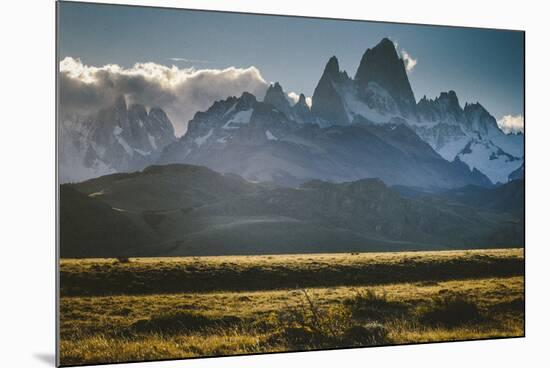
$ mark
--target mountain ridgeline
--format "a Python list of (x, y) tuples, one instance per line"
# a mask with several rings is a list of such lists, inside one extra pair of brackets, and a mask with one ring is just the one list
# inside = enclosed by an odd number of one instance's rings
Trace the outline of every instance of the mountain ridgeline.
[(296, 102), (291, 102), (279, 83), (271, 84), (264, 96), (254, 96), (246, 92), (240, 96), (214, 102), (210, 108), (196, 113), (184, 135), (177, 140), (169, 119), (160, 108), (147, 109), (142, 105), (127, 105), (122, 95), (112, 105), (86, 117), (63, 114), (60, 120), (60, 178), (62, 182), (75, 182), (115, 172), (132, 172), (153, 164), (184, 163), (205, 165), (221, 172), (233, 172), (253, 181), (271, 181), (284, 185), (298, 185), (312, 179), (346, 181), (377, 177), (390, 185), (409, 185), (419, 187), (450, 188), (471, 184), (484, 186), (503, 183), (515, 178), (524, 161), (524, 134), (506, 134), (501, 131), (494, 117), (478, 102), (461, 105), (455, 91), (442, 92), (435, 100), (423, 96), (417, 103), (403, 62), (390, 39), (383, 39), (380, 43), (363, 54), (353, 79), (340, 69), (338, 59), (334, 56), (329, 59), (315, 89), (309, 106), (303, 93)]
[(129, 104), (122, 95), (113, 104), (85, 117), (62, 114), (60, 125), (60, 173), (61, 187), (61, 253), (63, 257), (94, 257), (292, 253), (477, 248), (523, 246), (524, 170), (524, 134), (504, 134), (494, 118), (479, 102), (461, 105), (455, 91), (443, 92), (433, 100), (423, 96), (417, 103), (403, 61), (392, 41), (385, 39), (364, 53), (353, 78), (341, 69), (335, 55), (328, 60), (309, 103), (303, 93), (293, 102), (278, 82), (271, 84), (263, 97), (245, 93), (214, 102), (207, 110), (196, 112), (184, 135), (176, 139), (171, 122), (162, 109)]
[(319, 179), (339, 182), (358, 180), (364, 178), (379, 178), (387, 184), (439, 188), (453, 188), (470, 184), (484, 186), (508, 182), (510, 174), (523, 164), (523, 135), (503, 134), (495, 120), (480, 103), (460, 105), (455, 91), (444, 92), (436, 99), (422, 98), (417, 104), (403, 63), (391, 41), (384, 39), (375, 47), (364, 52), (354, 79), (341, 70), (336, 56), (330, 58), (314, 91), (311, 108), (306, 103), (303, 94), (296, 104), (290, 102), (280, 83), (271, 84), (262, 100), (248, 93), (216, 102), (206, 111), (197, 113), (189, 123), (187, 133), (176, 142), (169, 144), (163, 151), (158, 163), (186, 163), (204, 165), (222, 172), (234, 172), (251, 181), (271, 181), (283, 185), (298, 185), (312, 179)]
[(297, 187), (284, 187), (249, 182), (234, 174), (221, 174), (205, 167), (177, 164), (149, 167), (141, 172), (109, 175), (76, 184), (61, 185), (61, 257), (169, 256), (290, 253), (448, 249), (523, 246), (523, 216), (516, 211), (523, 208), (523, 181), (515, 181), (496, 188), (466, 187), (461, 194), (455, 190), (408, 199), (378, 179), (364, 179), (352, 182), (334, 183), (314, 179)]
[(154, 162), (158, 159), (163, 148), (170, 143), (176, 141), (173, 125), (164, 111), (156, 106), (148, 110), (142, 104), (132, 104), (128, 106), (124, 96), (119, 96), (112, 105), (102, 108), (93, 114), (83, 117), (77, 115), (60, 112), (59, 127), (59, 169), (61, 182), (76, 182), (111, 173), (140, 170)]

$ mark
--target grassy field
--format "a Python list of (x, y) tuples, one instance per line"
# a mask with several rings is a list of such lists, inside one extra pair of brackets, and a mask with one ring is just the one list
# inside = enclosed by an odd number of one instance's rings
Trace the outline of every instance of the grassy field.
[(113, 259), (61, 260), (61, 361), (63, 365), (286, 351), (514, 336), (524, 335), (524, 276), (523, 249), (463, 251), (302, 255), (130, 259), (122, 262)]

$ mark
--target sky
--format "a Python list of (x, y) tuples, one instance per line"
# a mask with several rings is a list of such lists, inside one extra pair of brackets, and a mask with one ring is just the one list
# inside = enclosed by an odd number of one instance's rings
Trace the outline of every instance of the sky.
[[(67, 77), (66, 100), (82, 108), (112, 96), (101, 92), (113, 88), (112, 93), (135, 91), (132, 98), (147, 105), (147, 97), (165, 108), (176, 125), (176, 131), (181, 135), (185, 130), (187, 121), (197, 109), (206, 109), (211, 102), (248, 89), (258, 94), (264, 91), (268, 83), (279, 81), (286, 92), (311, 96), (327, 61), (333, 55), (337, 56), (341, 68), (353, 76), (366, 49), (374, 46), (384, 37), (390, 38), (405, 61), (410, 82), (417, 100), (424, 96), (435, 98), (443, 91), (455, 90), (462, 105), (466, 102), (479, 102), (504, 125), (523, 124), (524, 56), (524, 38), (522, 32), (338, 20), (167, 9), (61, 2), (59, 6), (58, 53), (63, 78)], [(82, 97), (74, 95), (83, 89)], [(94, 83), (100, 86), (93, 90)], [(66, 85), (62, 80), (61, 89)]]

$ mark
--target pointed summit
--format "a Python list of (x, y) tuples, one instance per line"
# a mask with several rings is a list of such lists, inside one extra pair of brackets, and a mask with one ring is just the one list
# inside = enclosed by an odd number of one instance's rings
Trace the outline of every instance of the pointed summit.
[(313, 116), (311, 113), (310, 107), (307, 105), (305, 94), (301, 93), (298, 100), (294, 106), (293, 105), (292, 109), (298, 121), (302, 123), (312, 123), (314, 120)]
[(439, 98), (440, 100), (444, 100), (448, 101), (449, 104), (454, 107), (458, 106), (459, 107), (460, 105), (455, 91), (453, 90), (451, 90), (447, 92), (441, 92)]
[(332, 56), (327, 63), (324, 70), (323, 75), (324, 76), (329, 76), (335, 78), (337, 78), (340, 72), (338, 58), (337, 60), (336, 56)]
[(452, 90), (445, 92), (441, 92), (437, 98), (433, 99), (423, 98), (418, 102), (416, 111), (419, 119), (423, 121), (442, 122), (453, 125), (459, 125), (464, 124), (465, 120), (464, 112), (460, 104), (456, 93)]
[(493, 136), (497, 136), (502, 134), (502, 132), (498, 126), (496, 119), (478, 102), (474, 103), (466, 103), (464, 109), (464, 114), (466, 118), (466, 124), (468, 129), (474, 131), (481, 133), (482, 135)]
[(297, 105), (306, 105), (307, 107), (305, 95), (302, 93), (300, 93), (298, 101), (296, 104)]
[(241, 109), (249, 109), (253, 107), (256, 102), (256, 98), (252, 93), (244, 91), (239, 99), (239, 102)]
[(397, 56), (397, 52), (395, 48), (395, 45), (389, 38), (385, 37), (373, 48), (379, 50), (383, 50), (386, 52), (391, 53), (395, 53)]
[(238, 99), (237, 105), (235, 107), (238, 111), (252, 109), (257, 102), (256, 97), (250, 93), (245, 91), (242, 94)]
[[(399, 57), (395, 49), (395, 45), (388, 38), (384, 38), (374, 47), (366, 50), (362, 57), (354, 79), (359, 83), (365, 84), (372, 80), (376, 73), (383, 71), (387, 74), (389, 72), (398, 72), (399, 66)], [(386, 66), (385, 63), (389, 63)]]
[(263, 102), (271, 105), (281, 112), (290, 117), (291, 108), (288, 100), (281, 86), (277, 81), (275, 84), (270, 85), (266, 92)]
[(354, 79), (358, 86), (360, 93), (364, 93), (365, 89), (373, 82), (387, 91), (397, 104), (402, 115), (406, 117), (416, 115), (415, 111), (416, 103), (412, 89), (410, 85), (403, 60), (399, 56), (392, 41), (387, 38), (383, 38), (373, 49), (367, 49), (363, 55), (358, 68)]
[(311, 112), (318, 117), (330, 124), (343, 125), (348, 124), (350, 120), (346, 112), (342, 98), (336, 88), (345, 84), (351, 81), (346, 73), (341, 73), (339, 67), (338, 59), (333, 55), (327, 63), (325, 67), (322, 75), (313, 93), (312, 100)]
[(270, 85), (267, 90), (264, 98), (264, 102), (267, 103), (271, 103), (270, 100), (277, 99), (284, 97), (284, 93), (282, 88), (279, 82), (274, 82), (276, 83)]

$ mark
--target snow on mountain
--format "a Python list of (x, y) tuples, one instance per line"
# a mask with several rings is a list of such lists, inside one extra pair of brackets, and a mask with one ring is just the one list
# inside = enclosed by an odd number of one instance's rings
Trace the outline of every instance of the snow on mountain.
[[(428, 99), (424, 96), (416, 104), (403, 61), (396, 52), (393, 43), (385, 38), (377, 46), (366, 51), (362, 58), (354, 79), (350, 78), (345, 71), (341, 71), (336, 57), (331, 57), (326, 66), (313, 95), (311, 111), (321, 126), (344, 125), (365, 122), (380, 124), (386, 124), (394, 118), (401, 118), (442, 157), (451, 162), (457, 158), (468, 164), (471, 169), (476, 168), (488, 176), (495, 183), (500, 182), (522, 164), (524, 147), (523, 135), (505, 134), (498, 126), (495, 118), (479, 103), (460, 105), (455, 91), (443, 92), (436, 99)], [(469, 145), (478, 148), (474, 151), (465, 148)]]
[(195, 141), (196, 145), (200, 147), (201, 146), (212, 136), (213, 130), (214, 129), (210, 129), (206, 135), (195, 138)]
[[(380, 175), (388, 184), (406, 182), (410, 184), (428, 185), (431, 179), (434, 186), (448, 187), (466, 183), (506, 182), (511, 174), (523, 165), (524, 140), (522, 134), (504, 134), (499, 128), (494, 117), (479, 103), (460, 105), (455, 91), (443, 92), (435, 99), (423, 98), (416, 102), (403, 62), (390, 39), (383, 39), (380, 43), (363, 54), (354, 78), (340, 69), (338, 59), (334, 56), (329, 59), (314, 91), (310, 108), (301, 93), (297, 103), (293, 104), (279, 83), (271, 84), (261, 102), (249, 93), (214, 102), (208, 110), (197, 112), (189, 123), (187, 133), (176, 141), (173, 128), (164, 111), (154, 108), (148, 112), (143, 105), (126, 106), (125, 98), (120, 98), (111, 106), (90, 117), (64, 116), (60, 122), (60, 172), (62, 181), (77, 181), (107, 173), (140, 169), (151, 163), (182, 162), (204, 164), (219, 171), (240, 173), (250, 180), (269, 180), (295, 184), (309, 178), (323, 178), (329, 180), (353, 180)], [(415, 144), (407, 145), (394, 138), (398, 136)], [(406, 161), (412, 171), (405, 178)], [(402, 169), (402, 173), (391, 173), (398, 167)], [(443, 174), (433, 173), (436, 166)], [(351, 131), (359, 136), (347, 136)], [(336, 141), (344, 147), (334, 147)], [(392, 148), (385, 146), (390, 139)], [(399, 146), (400, 152), (392, 151)]]
[(368, 49), (363, 56), (354, 79), (351, 79), (345, 71), (340, 71), (338, 59), (334, 56), (330, 58), (316, 87), (313, 94), (311, 111), (325, 126), (332, 125), (344, 125), (352, 123), (358, 117), (377, 123), (385, 123), (393, 117), (415, 117), (415, 100), (408, 80), (403, 62), (398, 56), (391, 41), (385, 39), (372, 49)]
[(476, 168), (482, 172), (494, 183), (505, 183), (509, 181), (509, 175), (523, 165), (523, 159), (511, 155), (505, 152), (489, 140), (472, 140), (456, 155), (459, 159), (467, 164), (471, 169)]
[[(61, 183), (68, 182), (74, 182), (86, 179), (116, 172), (116, 171), (97, 158), (86, 157), (86, 148), (92, 144), (86, 140), (90, 130), (90, 126), (80, 117), (76, 115), (65, 115), (60, 118), (58, 126), (59, 144), (59, 171)], [(96, 145), (95, 150), (102, 151)]]
[(374, 125), (360, 115), (352, 114), (347, 100), (343, 110), (354, 123), (335, 124), (325, 127), (317, 122), (326, 119), (305, 108), (304, 97), (293, 106), (288, 104), (281, 86), (277, 82), (268, 91), (263, 101), (258, 101), (247, 92), (238, 98), (232, 97), (216, 102), (205, 112), (197, 112), (190, 122), (187, 133), (177, 141), (166, 147), (159, 160), (159, 164), (184, 163), (206, 166), (222, 173), (236, 173), (251, 181), (265, 181), (294, 186), (312, 179), (320, 179), (341, 182), (371, 177), (379, 178), (389, 185), (397, 184), (430, 188), (451, 188), (467, 184), (490, 185), (489, 179), (461, 162), (451, 163), (442, 158), (407, 125), (403, 119), (392, 118), (392, 124)]
[(454, 91), (450, 91), (433, 100), (421, 99), (418, 104), (418, 109), (420, 125), (413, 125), (420, 136), (425, 140), (443, 157), (448, 160), (452, 160), (457, 157), (471, 168), (476, 168), (488, 176), (493, 183), (504, 183), (512, 171), (518, 168), (523, 162), (523, 140), (521, 135), (506, 134), (500, 130), (494, 117), (479, 103), (472, 104), (466, 103), (462, 109)]
[[(221, 128), (227, 130), (238, 129), (240, 124), (248, 124), (250, 120), (253, 109), (248, 109), (250, 110), (245, 110), (236, 112), (231, 119), (226, 122)], [(232, 113), (230, 112), (232, 111), (228, 111), (225, 115)]]
[(59, 128), (59, 145), (60, 155), (59, 170), (61, 182), (75, 182), (111, 173), (138, 170), (155, 162), (164, 147), (175, 140), (174, 131), (172, 124), (162, 109), (153, 108), (148, 111), (143, 105), (133, 104), (128, 107), (124, 97), (120, 96), (112, 105), (86, 117), (61, 113)]
[(273, 135), (269, 130), (267, 130), (265, 131), (266, 137), (267, 139), (273, 141), (275, 141), (279, 139)]

